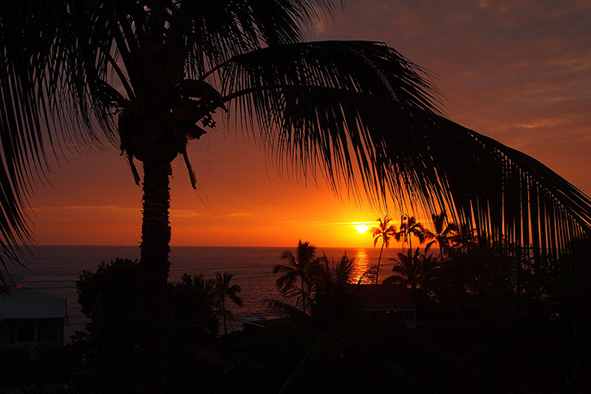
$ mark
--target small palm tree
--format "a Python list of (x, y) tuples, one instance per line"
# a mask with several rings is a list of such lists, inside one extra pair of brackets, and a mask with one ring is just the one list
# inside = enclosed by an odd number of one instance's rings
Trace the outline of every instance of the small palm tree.
[(444, 259), (444, 252), (450, 247), (451, 241), (456, 234), (458, 230), (457, 224), (448, 222), (446, 226), (447, 216), (445, 210), (439, 214), (432, 214), (432, 218), (434, 226), (435, 231), (433, 235), (435, 239), (426, 245), (426, 250), (431, 247), (434, 242), (438, 243), (440, 254), (440, 260), (443, 265)]
[(321, 257), (316, 260), (317, 265), (311, 273), (310, 279), (313, 283), (308, 301), (309, 313), (304, 313), (303, 310), (287, 303), (271, 299), (263, 300), (266, 307), (277, 315), (290, 318), (302, 325), (320, 327), (324, 330), (332, 330), (348, 326), (354, 322), (360, 309), (358, 286), (351, 285), (354, 260), (345, 255), (338, 261), (330, 260), (325, 256)]
[(322, 258), (314, 277), (316, 283), (314, 297), (311, 306), (311, 316), (320, 326), (326, 329), (336, 329), (351, 326), (356, 320), (360, 311), (359, 287), (352, 284), (353, 277), (352, 276), (354, 263), (354, 259), (350, 259), (345, 253), (338, 261), (332, 260), (331, 262), (327, 257)]
[(418, 280), (422, 273), (421, 264), (419, 258), (419, 248), (417, 248), (413, 255), (412, 249), (408, 250), (407, 254), (402, 253), (398, 253), (398, 259), (393, 259), (396, 263), (393, 269), (394, 274), (384, 280), (384, 284), (389, 284), (404, 283), (411, 286), (414, 291), (417, 286)]
[(374, 240), (374, 248), (380, 240), (382, 241), (379, 255), (378, 260), (376, 276), (376, 284), (378, 284), (381, 260), (384, 247), (389, 247), (390, 239), (396, 235), (396, 229), (393, 223), (393, 220), (386, 215), (383, 219), (378, 217), (378, 226), (370, 228), (370, 230)]
[(238, 295), (242, 290), (240, 286), (235, 284), (231, 286), (230, 282), (234, 275), (227, 272), (223, 274), (219, 273), (215, 273), (216, 281), (214, 292), (217, 307), (219, 312), (222, 316), (224, 324), (224, 332), (227, 336), (227, 318), (233, 319), (233, 315), (231, 311), (226, 308), (226, 298), (228, 298), (235, 304), (240, 307), (242, 307), (243, 303), (241, 298)]
[(308, 242), (303, 242), (299, 240), (295, 256), (291, 251), (284, 251), (280, 259), (287, 261), (287, 265), (278, 264), (273, 267), (273, 274), (283, 273), (283, 275), (276, 280), (276, 285), (282, 296), (288, 298), (295, 297), (299, 297), (299, 302), (302, 307), (303, 312), (306, 313), (306, 306), (309, 302), (310, 295), (313, 287), (313, 282), (312, 278), (314, 270), (318, 267), (319, 259), (316, 258), (316, 248)]
[(463, 252), (467, 251), (469, 248), (477, 244), (478, 242), (475, 232), (469, 224), (463, 224), (458, 227), (455, 234), (451, 238), (452, 249)]

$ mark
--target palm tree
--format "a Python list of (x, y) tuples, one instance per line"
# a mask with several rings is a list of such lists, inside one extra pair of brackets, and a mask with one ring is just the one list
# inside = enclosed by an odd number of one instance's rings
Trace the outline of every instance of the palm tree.
[(426, 245), (426, 251), (435, 242), (437, 242), (439, 247), (440, 255), (440, 260), (443, 265), (444, 259), (444, 253), (450, 246), (451, 239), (453, 238), (458, 230), (458, 226), (454, 223), (450, 223), (448, 222), (445, 226), (447, 217), (445, 211), (443, 211), (439, 214), (432, 214), (432, 218), (435, 230), (433, 235), (435, 239)]
[(358, 316), (360, 309), (358, 287), (352, 284), (352, 273), (354, 261), (345, 254), (338, 261), (330, 260), (325, 256), (318, 258), (314, 270), (310, 272), (311, 289), (308, 300), (308, 313), (290, 304), (272, 299), (265, 299), (264, 303), (268, 309), (281, 316), (291, 318), (301, 324), (319, 326), (323, 329), (331, 330), (346, 326), (353, 322)]
[(384, 247), (388, 247), (391, 239), (396, 233), (396, 229), (394, 225), (392, 220), (387, 215), (383, 218), (377, 218), (378, 226), (370, 228), (370, 230), (374, 240), (374, 247), (376, 246), (379, 240), (381, 240), (381, 246), (379, 255), (378, 260), (376, 276), (376, 284), (379, 284), (378, 280), (379, 276), (381, 259)]
[(454, 235), (450, 238), (451, 244), (451, 248), (461, 252), (465, 252), (472, 247), (478, 244), (478, 239), (476, 236), (474, 231), (469, 224), (461, 224), (457, 229)]
[(311, 305), (311, 314), (313, 319), (323, 327), (330, 330), (344, 328), (353, 324), (359, 316), (360, 308), (361, 307), (358, 286), (352, 284), (352, 277), (354, 261), (345, 254), (337, 261), (334, 260), (330, 261), (325, 255), (314, 278), (315, 282), (315, 289), (313, 301)]
[(401, 224), (398, 232), (395, 234), (398, 241), (402, 239), (404, 243), (409, 242), (409, 248), (412, 252), (412, 236), (417, 237), (421, 245), (426, 239), (430, 239), (434, 236), (430, 231), (424, 228), (422, 224), (418, 222), (414, 216), (406, 219), (406, 215), (401, 221)]
[(394, 274), (384, 280), (385, 285), (386, 284), (404, 283), (410, 285), (413, 290), (415, 290), (417, 286), (418, 280), (422, 273), (420, 260), (419, 259), (419, 248), (413, 253), (411, 248), (409, 249), (406, 254), (402, 253), (398, 253), (398, 259), (393, 259), (396, 263), (393, 269)]
[(320, 260), (316, 258), (316, 248), (308, 242), (303, 242), (299, 240), (295, 256), (291, 251), (284, 251), (280, 259), (287, 261), (287, 265), (278, 264), (273, 267), (273, 274), (283, 273), (283, 275), (276, 280), (276, 285), (283, 297), (299, 297), (299, 302), (302, 307), (303, 312), (306, 313), (306, 306), (313, 288), (313, 282), (312, 278)]
[(224, 274), (218, 273), (215, 274), (216, 280), (214, 292), (214, 296), (216, 300), (216, 304), (219, 312), (222, 316), (224, 325), (224, 334), (227, 335), (227, 318), (233, 319), (233, 315), (231, 311), (226, 308), (226, 297), (237, 306), (242, 307), (243, 303), (241, 298), (238, 295), (242, 290), (240, 286), (235, 284), (231, 285), (231, 281), (234, 275), (226, 272)]

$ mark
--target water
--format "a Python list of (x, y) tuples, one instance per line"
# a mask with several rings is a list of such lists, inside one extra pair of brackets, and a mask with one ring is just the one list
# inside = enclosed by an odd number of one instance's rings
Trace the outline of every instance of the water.
[[(172, 247), (170, 255), (171, 266), (169, 281), (178, 283), (184, 273), (193, 274), (202, 273), (206, 279), (214, 279), (216, 272), (228, 272), (234, 274), (233, 283), (242, 286), (241, 296), (244, 305), (241, 309), (231, 304), (231, 309), (235, 315), (236, 322), (228, 326), (229, 330), (240, 330), (243, 322), (274, 317), (262, 304), (262, 300), (269, 298), (281, 299), (274, 283), (278, 275), (272, 275), (272, 268), (275, 264), (282, 263), (280, 257), (283, 251), (290, 250), (295, 253), (295, 247)], [(97, 267), (102, 261), (109, 262), (117, 257), (128, 258), (134, 260), (139, 258), (139, 248), (134, 246), (37, 246), (27, 256), (26, 268), (8, 265), (8, 271), (12, 277), (24, 278), (23, 286), (38, 289), (68, 299), (68, 322), (65, 328), (65, 337), (67, 341), (74, 332), (83, 330), (88, 320), (80, 312), (75, 284), (83, 270), (95, 271)], [(358, 278), (369, 268), (377, 264), (379, 248), (317, 248), (318, 255), (325, 254), (330, 258), (339, 259), (346, 252), (348, 256), (355, 258), (354, 273), (353, 277)], [(388, 259), (396, 256), (398, 249), (384, 249), (381, 278), (387, 277), (390, 273), (394, 262)]]

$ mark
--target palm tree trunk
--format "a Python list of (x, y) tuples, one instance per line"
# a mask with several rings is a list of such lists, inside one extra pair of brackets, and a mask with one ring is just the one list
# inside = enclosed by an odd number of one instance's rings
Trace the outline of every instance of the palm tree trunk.
[(222, 313), (224, 325), (224, 335), (227, 336), (227, 319), (225, 305), (225, 299), (222, 299), (221, 306)]
[(140, 246), (141, 258), (138, 267), (140, 279), (140, 316), (139, 361), (140, 373), (138, 390), (142, 393), (164, 393), (164, 374), (163, 363), (166, 352), (166, 289), (169, 270), (169, 265), (168, 257), (170, 249), (171, 229), (169, 225), (169, 209), (170, 205), (169, 178), (166, 165), (159, 163), (144, 163), (142, 241)]
[(301, 279), (301, 283), (302, 299), (302, 306), (304, 314), (306, 313), (306, 293), (304, 289), (304, 279), (302, 275)]
[(382, 244), (379, 255), (377, 268), (376, 277), (376, 284), (380, 283), (378, 282), (379, 278), (380, 266), (382, 255), (385, 243), (386, 242), (382, 242)]

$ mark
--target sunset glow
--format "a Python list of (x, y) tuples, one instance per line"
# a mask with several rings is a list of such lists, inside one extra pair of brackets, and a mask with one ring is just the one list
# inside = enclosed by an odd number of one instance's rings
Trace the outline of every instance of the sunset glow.
[[(489, 1), (485, 7), (476, 2), (441, 2), (425, 7), (419, 2), (379, 2), (350, 0), (345, 8), (311, 34), (310, 40), (367, 40), (384, 42), (435, 74), (434, 82), (444, 95), (444, 113), (452, 120), (540, 160), (586, 194), (591, 194), (591, 178), (588, 173), (591, 144), (591, 113), (586, 88), (591, 82), (589, 41), (580, 38), (591, 36), (591, 9), (586, 5), (547, 3), (543, 12), (538, 2), (530, 1), (499, 5)], [(302, 176), (299, 167), (276, 160), (275, 152), (265, 153), (256, 142), (259, 136), (243, 134), (220, 118), (216, 129), (189, 144), (188, 153), (197, 177), (197, 191), (193, 190), (180, 157), (172, 163), (171, 194), (172, 246), (292, 246), (301, 238), (319, 246), (374, 246), (367, 229), (382, 212), (344, 188), (336, 197), (331, 186), (314, 177), (316, 169), (308, 169), (309, 178)], [(30, 200), (33, 238), (37, 244), (96, 245), (140, 245), (142, 188), (135, 185), (128, 165), (117, 146), (105, 142), (104, 149), (80, 150), (81, 154), (70, 154), (58, 164), (50, 162), (49, 187), (38, 187)], [(429, 215), (408, 211), (430, 228)]]

